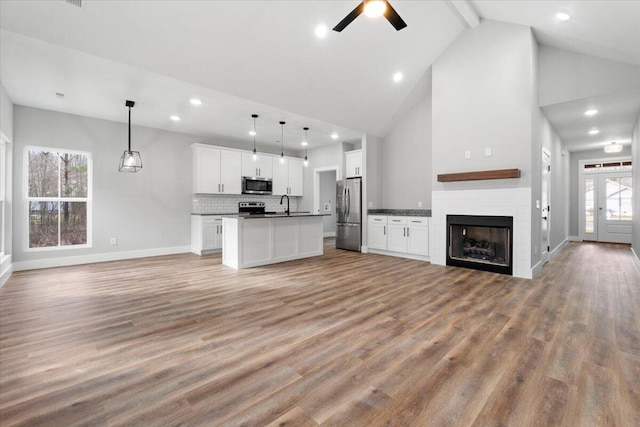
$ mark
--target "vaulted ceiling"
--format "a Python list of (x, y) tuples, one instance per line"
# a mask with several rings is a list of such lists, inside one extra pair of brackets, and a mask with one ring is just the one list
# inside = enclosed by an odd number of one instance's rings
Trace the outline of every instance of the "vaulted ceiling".
[[(383, 137), (393, 124), (398, 110), (428, 73), (433, 62), (467, 26), (450, 0), (414, 1), (392, 0), (392, 4), (409, 26), (397, 33), (387, 21), (361, 16), (339, 34), (329, 29), (358, 4), (358, 0), (326, 1), (186, 1), (106, 1), (84, 0), (81, 8), (60, 0), (30, 1), (0, 1), (0, 77), (13, 103), (117, 121), (126, 121), (125, 99), (136, 100), (133, 123), (208, 137), (219, 136), (248, 141), (252, 113), (258, 114), (258, 142), (273, 143), (281, 137), (278, 121), (285, 120), (285, 144), (299, 149), (303, 126), (310, 126), (309, 139), (312, 147), (334, 142), (329, 135), (337, 132), (342, 140), (357, 140), (363, 132)], [(537, 39), (546, 44), (640, 65), (640, 31), (634, 16), (640, 16), (640, 2), (595, 1), (476, 1), (470, 3), (482, 17), (534, 26)], [(563, 8), (575, 18), (561, 25), (552, 16)], [(314, 30), (321, 23), (329, 28), (326, 38), (317, 38)], [(197, 108), (188, 102), (194, 96), (204, 103)], [(405, 78), (395, 83), (391, 77), (400, 70)], [(169, 120), (171, 114), (181, 116), (179, 123)]]

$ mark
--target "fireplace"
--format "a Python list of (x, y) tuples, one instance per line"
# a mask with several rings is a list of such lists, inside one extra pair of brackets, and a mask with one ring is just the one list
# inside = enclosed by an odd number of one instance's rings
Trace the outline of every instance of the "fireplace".
[(482, 270), (511, 275), (513, 271), (512, 255), (513, 251), (513, 217), (497, 216), (447, 215), (447, 245), (446, 264), (448, 265)]

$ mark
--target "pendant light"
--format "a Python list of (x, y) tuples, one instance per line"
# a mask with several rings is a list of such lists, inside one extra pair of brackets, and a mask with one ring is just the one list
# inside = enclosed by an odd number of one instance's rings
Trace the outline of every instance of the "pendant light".
[(121, 158), (120, 165), (118, 170), (121, 172), (136, 172), (142, 168), (142, 164), (140, 154), (138, 151), (131, 151), (131, 108), (135, 105), (134, 101), (127, 100), (125, 104), (129, 109), (128, 118), (129, 118), (128, 127), (128, 149), (124, 151), (124, 152)]
[(306, 168), (308, 165), (308, 159), (307, 154), (308, 140), (307, 133), (309, 129), (308, 127), (304, 127), (303, 129), (305, 132), (305, 155), (303, 164)]
[(283, 131), (285, 123), (284, 121), (280, 121), (281, 129), (281, 148), (280, 163), (283, 164), (284, 164), (285, 159), (284, 158), (284, 142)]
[(258, 156), (257, 157), (256, 144), (255, 138), (256, 134), (256, 118), (260, 117), (256, 114), (252, 114), (253, 122), (253, 129), (252, 133), (253, 139), (253, 160), (256, 161)]

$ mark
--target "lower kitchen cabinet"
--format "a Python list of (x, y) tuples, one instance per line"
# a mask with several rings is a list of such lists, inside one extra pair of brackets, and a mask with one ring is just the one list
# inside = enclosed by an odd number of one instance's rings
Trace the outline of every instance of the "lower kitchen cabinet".
[(368, 247), (371, 252), (427, 260), (429, 256), (429, 217), (410, 217), (392, 216), (370, 215), (368, 221)]
[(200, 255), (208, 253), (220, 252), (222, 248), (222, 217), (207, 215), (192, 215), (191, 220), (191, 252)]

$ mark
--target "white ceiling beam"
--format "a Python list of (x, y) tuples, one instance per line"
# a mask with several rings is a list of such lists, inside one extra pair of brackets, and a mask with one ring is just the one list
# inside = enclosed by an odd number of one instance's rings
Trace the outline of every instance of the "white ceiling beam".
[(480, 17), (473, 6), (469, 0), (446, 0), (451, 4), (452, 8), (457, 14), (464, 24), (470, 28), (474, 28), (480, 24)]

